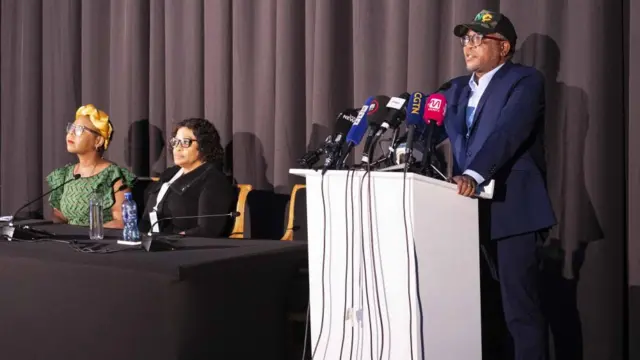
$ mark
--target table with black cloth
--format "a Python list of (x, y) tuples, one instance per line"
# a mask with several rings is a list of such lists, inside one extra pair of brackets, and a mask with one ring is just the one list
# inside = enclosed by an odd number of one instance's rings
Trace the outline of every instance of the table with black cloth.
[[(115, 244), (121, 232), (105, 231), (104, 249), (123, 250), (111, 253), (83, 252), (66, 243), (47, 240), (34, 242), (0, 241), (0, 359), (12, 360), (33, 359), (97, 360), (228, 359), (284, 359), (285, 355), (283, 334), (285, 323), (285, 300), (288, 288), (297, 268), (306, 264), (307, 244), (281, 241), (185, 238), (179, 241), (184, 248), (172, 251), (148, 252)], [(88, 240), (88, 228), (48, 224), (35, 227), (55, 234), (54, 239)]]

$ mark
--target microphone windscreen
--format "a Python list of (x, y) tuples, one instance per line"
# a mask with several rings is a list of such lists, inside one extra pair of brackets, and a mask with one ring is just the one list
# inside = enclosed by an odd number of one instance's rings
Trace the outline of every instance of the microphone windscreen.
[(412, 125), (419, 126), (425, 123), (424, 122), (423, 118), (425, 107), (425, 99), (426, 95), (421, 92), (415, 92), (411, 94), (411, 95), (407, 104), (406, 111), (406, 117), (407, 125)]
[(452, 85), (451, 81), (448, 81), (440, 86), (440, 88), (435, 92), (440, 92), (448, 90)]
[(337, 116), (334, 129), (334, 134), (347, 134), (349, 130), (350, 130), (358, 115), (358, 109), (346, 109)]
[(367, 120), (370, 125), (375, 125), (379, 126), (385, 121), (388, 111), (389, 111), (386, 105), (391, 99), (387, 96), (383, 95), (375, 96), (372, 102), (369, 106), (367, 113)]
[(363, 137), (368, 127), (368, 123), (367, 114), (369, 107), (374, 101), (374, 97), (369, 97), (363, 106), (360, 110), (356, 119), (348, 133), (346, 139), (347, 141), (355, 146), (359, 144)]
[(443, 94), (438, 93), (434, 93), (429, 96), (426, 102), (426, 104), (423, 118), (426, 123), (433, 121), (439, 126), (443, 125), (444, 118), (446, 114), (446, 110), (447, 104), (446, 99)]

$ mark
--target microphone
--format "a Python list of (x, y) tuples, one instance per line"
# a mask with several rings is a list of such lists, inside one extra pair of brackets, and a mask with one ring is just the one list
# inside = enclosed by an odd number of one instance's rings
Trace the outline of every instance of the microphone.
[(378, 130), (386, 118), (388, 111), (387, 107), (381, 107), (381, 103), (387, 104), (391, 99), (387, 96), (383, 95), (379, 95), (374, 97), (367, 113), (368, 129), (367, 138), (366, 138), (361, 161), (363, 163), (369, 163), (369, 158), (373, 152), (374, 138)]
[(423, 118), (425, 107), (425, 94), (421, 92), (414, 92), (410, 97), (406, 107), (406, 111), (407, 133), (405, 149), (405, 157), (407, 166), (412, 164), (413, 145), (416, 128), (423, 126), (424, 122)]
[(451, 81), (447, 81), (440, 86), (436, 92), (437, 93), (443, 92), (447, 90), (452, 86), (452, 82)]
[(396, 129), (401, 123), (403, 118), (406, 117), (406, 108), (405, 104), (411, 95), (407, 92), (406, 92), (397, 97), (392, 97), (389, 101), (386, 106), (387, 110), (387, 115), (377, 131), (375, 135), (376, 140), (380, 138), (389, 128)]
[(355, 122), (359, 114), (357, 109), (347, 109), (340, 113), (337, 117), (334, 130), (334, 134), (329, 142), (325, 146), (326, 156), (323, 171), (326, 172), (325, 169), (329, 169), (333, 167), (338, 159), (342, 156), (342, 151), (346, 140), (346, 136)]
[[(378, 143), (384, 133), (389, 129), (396, 130), (406, 115), (405, 104), (410, 97), (409, 93), (405, 92), (398, 97), (392, 97), (386, 105), (386, 116), (376, 131), (375, 134), (369, 144), (365, 143), (365, 148), (362, 160), (363, 163), (369, 162), (369, 152), (371, 149), (375, 149), (376, 144)], [(392, 145), (394, 143), (397, 136), (397, 131), (395, 131), (393, 135)], [(376, 162), (381, 163), (388, 159), (388, 156)], [(368, 136), (367, 140), (371, 139)]]
[(152, 236), (152, 230), (154, 226), (161, 222), (169, 220), (180, 219), (206, 218), (213, 217), (236, 217), (240, 216), (240, 212), (236, 211), (232, 211), (232, 212), (221, 214), (196, 215), (190, 216), (185, 216), (167, 217), (159, 219), (152, 223), (150, 229), (147, 233), (147, 236)]
[(136, 177), (132, 182), (131, 185), (138, 181), (154, 181), (154, 179), (153, 177), (137, 176)]
[[(360, 110), (356, 119), (346, 137), (346, 142), (347, 146), (342, 155), (337, 162), (336, 167), (338, 169), (344, 167), (348, 156), (352, 149), (360, 143), (366, 131), (368, 122), (367, 115), (370, 104), (374, 102), (374, 97), (369, 97), (365, 102), (365, 103)], [(325, 165), (323, 169), (322, 174), (324, 175), (328, 169)]]
[(81, 177), (81, 174), (75, 174), (72, 178), (53, 188), (25, 204), (16, 210), (11, 217), (11, 219), (8, 224), (2, 228), (2, 235), (10, 241), (16, 238), (23, 240), (34, 240), (43, 236), (50, 236), (54, 235), (40, 230), (36, 230), (24, 225), (15, 226), (13, 221), (19, 212), (47, 195), (73, 181)]
[(339, 142), (344, 143), (344, 139), (355, 122), (360, 110), (351, 108), (343, 111), (337, 116), (334, 128), (334, 133), (332, 141), (335, 143)]
[(297, 160), (297, 163), (307, 169), (311, 169), (320, 159), (320, 156), (325, 153), (327, 149), (331, 144), (333, 140), (332, 135), (328, 135), (325, 139), (322, 145), (317, 149), (308, 151), (307, 153)]
[(429, 96), (423, 117), (424, 121), (427, 125), (427, 136), (425, 146), (425, 151), (422, 160), (422, 169), (426, 170), (427, 174), (431, 174), (431, 160), (432, 156), (435, 151), (435, 145), (433, 142), (433, 136), (438, 127), (442, 126), (446, 113), (447, 102), (445, 97), (440, 93), (435, 93)]
[(133, 190), (133, 186), (139, 181), (152, 181), (150, 177), (136, 177), (131, 181), (130, 185), (126, 183), (123, 178), (119, 178), (122, 180), (122, 184), (114, 191), (114, 195), (119, 192), (129, 189)]
[(151, 224), (150, 229), (145, 235), (141, 236), (141, 245), (147, 252), (151, 251), (168, 250), (175, 250), (177, 247), (170, 242), (161, 240), (157, 238), (154, 238), (152, 231), (153, 227), (159, 223), (164, 221), (178, 219), (210, 218), (211, 217), (229, 217), (233, 218), (237, 217), (241, 215), (241, 213), (237, 211), (232, 211), (232, 212), (221, 214), (193, 215), (194, 216), (183, 216), (167, 217), (156, 220), (155, 222)]

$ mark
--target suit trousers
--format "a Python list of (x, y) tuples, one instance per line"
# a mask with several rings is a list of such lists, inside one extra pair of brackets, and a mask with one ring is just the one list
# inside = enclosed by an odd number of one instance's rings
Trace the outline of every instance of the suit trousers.
[(497, 270), (505, 322), (513, 341), (516, 360), (547, 360), (547, 325), (542, 312), (539, 291), (540, 271), (539, 250), (541, 235), (537, 231), (492, 241), (496, 251)]

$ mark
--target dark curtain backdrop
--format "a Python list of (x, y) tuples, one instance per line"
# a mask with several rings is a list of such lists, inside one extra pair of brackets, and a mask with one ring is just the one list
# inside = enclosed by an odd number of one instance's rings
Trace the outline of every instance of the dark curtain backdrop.
[[(74, 160), (65, 150), (64, 127), (80, 104), (92, 103), (108, 112), (117, 130), (106, 157), (143, 175), (156, 175), (172, 162), (165, 145), (173, 121), (195, 116), (208, 118), (218, 127), (230, 158), (228, 165), (239, 182), (253, 184), (256, 188), (284, 193), (298, 180), (287, 174), (299, 155), (318, 144), (331, 131), (336, 113), (347, 107), (358, 106), (370, 95), (432, 90), (451, 77), (464, 73), (460, 44), (451, 34), (454, 24), (470, 20), (482, 8), (501, 10), (515, 22), (519, 38), (515, 60), (538, 67), (547, 77), (547, 107), (548, 183), (560, 225), (552, 231), (546, 255), (550, 287), (547, 295), (556, 303), (555, 342), (583, 344), (585, 360), (622, 359), (627, 346), (624, 342), (629, 313), (636, 316), (633, 297), (627, 302), (626, 285), (640, 285), (640, 207), (637, 187), (640, 182), (640, 145), (626, 134), (639, 134), (640, 96), (640, 74), (632, 65), (640, 61), (640, 26), (629, 20), (640, 15), (640, 6), (617, 0), (220, 0), (1, 0), (0, 202), (3, 215), (45, 190), (44, 176), (53, 169)], [(582, 331), (583, 342), (568, 335), (571, 328)]]

